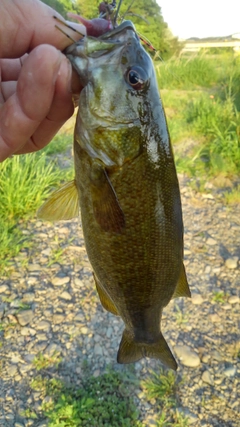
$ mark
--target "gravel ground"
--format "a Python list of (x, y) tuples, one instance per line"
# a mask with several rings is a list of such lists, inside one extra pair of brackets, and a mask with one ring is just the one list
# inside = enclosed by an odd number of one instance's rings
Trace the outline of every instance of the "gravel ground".
[[(116, 356), (123, 328), (122, 321), (102, 309), (95, 291), (89, 262), (85, 250), (81, 226), (78, 220), (63, 222), (53, 225), (32, 219), (24, 233), (31, 236), (32, 246), (12, 261), (12, 275), (0, 279), (0, 321), (3, 329), (0, 333), (0, 425), (6, 427), (47, 426), (44, 420), (25, 419), (19, 414), (30, 406), (37, 414), (41, 404), (41, 394), (32, 390), (29, 385), (37, 373), (33, 360), (38, 353), (49, 356), (57, 354), (63, 359), (55, 371), (59, 378), (77, 385), (81, 383), (84, 360), (88, 361), (90, 373), (97, 377), (109, 363), (117, 369)], [(225, 207), (220, 193), (216, 188), (206, 184), (206, 194), (198, 193), (192, 189), (186, 177), (180, 176), (185, 228), (185, 264), (193, 299), (177, 299), (171, 302), (164, 312), (162, 330), (179, 361), (179, 373), (183, 380), (179, 393), (179, 410), (186, 414), (194, 427), (239, 427), (240, 391), (239, 376), (240, 372), (239, 295), (240, 273), (240, 206)], [(146, 426), (151, 425), (150, 418), (154, 419), (156, 410), (153, 402), (146, 402), (141, 389), (136, 389), (135, 398)], [(151, 369), (157, 370), (161, 363), (147, 359), (135, 364), (136, 375), (140, 378), (146, 377)]]

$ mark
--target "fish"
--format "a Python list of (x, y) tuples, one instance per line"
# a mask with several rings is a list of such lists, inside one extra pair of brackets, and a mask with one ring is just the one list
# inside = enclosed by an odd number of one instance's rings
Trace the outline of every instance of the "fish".
[(93, 271), (94, 280), (101, 304), (108, 312), (121, 317), (125, 325), (117, 356), (118, 364), (133, 363), (145, 357), (158, 359), (169, 368), (177, 370), (177, 363), (161, 331), (162, 311), (174, 297), (191, 297), (183, 261), (183, 224), (180, 191), (169, 133), (152, 60), (141, 44), (132, 21), (126, 21), (98, 37), (88, 36), (66, 48), (65, 54), (78, 74), (83, 88), (80, 94), (79, 105), (74, 134), (75, 179), (52, 194), (40, 209), (37, 216), (46, 220), (70, 219), (79, 215), (79, 206), (86, 249)]

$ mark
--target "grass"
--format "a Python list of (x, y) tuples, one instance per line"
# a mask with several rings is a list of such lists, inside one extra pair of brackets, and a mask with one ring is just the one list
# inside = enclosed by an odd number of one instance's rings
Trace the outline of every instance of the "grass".
[(52, 152), (64, 150), (69, 146), (70, 138), (58, 135), (44, 152), (12, 157), (0, 164), (0, 198), (1, 202), (0, 219), (0, 233), (1, 237), (0, 244), (0, 271), (5, 272), (9, 269), (9, 261), (19, 253), (22, 248), (26, 248), (30, 246), (31, 236), (26, 236), (22, 232), (26, 226), (26, 222), (29, 218), (34, 216), (37, 210), (51, 192), (53, 188), (58, 186), (63, 181), (71, 179), (73, 173), (68, 169), (61, 169), (56, 162), (51, 156)]
[(221, 303), (219, 304), (225, 303), (227, 302), (228, 294), (226, 294), (222, 291), (215, 291), (217, 292), (213, 292), (212, 301), (212, 302)]
[(209, 61), (206, 55), (202, 54), (203, 55), (197, 55), (193, 57), (187, 58), (182, 57), (178, 58), (173, 58), (166, 62), (162, 62), (156, 66), (156, 70), (158, 79), (159, 87), (161, 88), (174, 89), (178, 88), (183, 89), (191, 89), (197, 86), (210, 87), (212, 82), (216, 81), (217, 77), (217, 73), (215, 68), (214, 63)]
[(155, 403), (154, 404), (158, 411), (159, 415), (156, 420), (158, 427), (168, 427), (172, 426), (177, 427), (188, 427), (188, 421), (186, 417), (176, 409), (179, 404), (178, 399), (178, 389), (181, 383), (178, 379), (176, 373), (170, 370), (160, 369), (158, 373), (154, 372), (153, 371), (151, 375), (148, 379), (143, 381), (142, 384), (144, 390), (147, 398), (150, 400), (154, 399)]
[[(209, 55), (203, 54), (188, 58), (173, 59), (156, 67), (160, 90), (163, 88), (162, 95), (163, 101), (166, 111), (171, 138), (176, 147), (175, 152), (175, 158), (178, 171), (186, 173), (193, 177), (207, 176), (208, 178), (215, 177), (221, 174), (234, 179), (239, 176), (240, 168), (240, 94), (239, 90), (240, 80), (240, 57), (235, 57), (231, 54), (219, 55)], [(240, 197), (237, 186), (232, 197), (233, 202)]]
[[(51, 427), (79, 427), (83, 426), (100, 427), (143, 427), (143, 425), (138, 419), (139, 415), (132, 397), (132, 375), (119, 373), (109, 369), (105, 374), (95, 377), (84, 376), (82, 387), (79, 388), (68, 386), (58, 379), (46, 379), (42, 375), (38, 375), (31, 383), (31, 388), (36, 391), (40, 391), (44, 397), (41, 409), (43, 416), (47, 418), (48, 426)], [(35, 413), (29, 415), (36, 417)]]
[(44, 355), (41, 353), (40, 353), (34, 358), (33, 363), (34, 366), (36, 370), (41, 371), (39, 370), (47, 369), (53, 366), (56, 368), (57, 368), (59, 364), (60, 364), (62, 359), (59, 357), (59, 353), (55, 352), (53, 355), (49, 356)]

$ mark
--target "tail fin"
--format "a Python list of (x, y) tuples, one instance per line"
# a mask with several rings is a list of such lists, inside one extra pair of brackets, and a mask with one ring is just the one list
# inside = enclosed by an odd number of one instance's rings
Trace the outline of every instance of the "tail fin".
[(177, 364), (175, 359), (171, 352), (169, 347), (162, 334), (160, 333), (157, 341), (152, 344), (138, 343), (134, 341), (134, 337), (125, 329), (123, 333), (122, 339), (119, 348), (117, 358), (118, 363), (125, 364), (129, 363), (136, 362), (144, 357), (148, 357), (158, 359), (165, 365), (173, 370), (177, 370)]

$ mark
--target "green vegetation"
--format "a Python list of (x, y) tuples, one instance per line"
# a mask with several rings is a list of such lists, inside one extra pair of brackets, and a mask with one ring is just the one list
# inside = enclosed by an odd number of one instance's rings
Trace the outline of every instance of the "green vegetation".
[(79, 427), (83, 426), (100, 427), (104, 426), (115, 427), (148, 427), (148, 419), (140, 421), (140, 415), (136, 407), (134, 400), (135, 391), (141, 387), (143, 391), (141, 398), (146, 399), (156, 408), (155, 422), (158, 427), (188, 427), (188, 421), (184, 414), (177, 409), (180, 405), (178, 399), (178, 389), (181, 383), (176, 373), (162, 369), (157, 373), (152, 373), (150, 377), (140, 383), (130, 368), (123, 372), (115, 371), (109, 368), (105, 373), (96, 377), (90, 376), (86, 365), (80, 386), (67, 385), (58, 378), (49, 378), (47, 373), (43, 373), (48, 367), (42, 365), (42, 372), (33, 379), (30, 385), (32, 390), (40, 392), (43, 400), (38, 413), (29, 408), (22, 414), (27, 418), (35, 419), (43, 416), (47, 421), (49, 427)]
[(169, 61), (160, 63), (156, 65), (156, 70), (158, 78), (159, 88), (176, 89), (185, 89), (189, 90), (198, 86), (209, 87), (214, 80), (216, 80), (217, 73), (213, 62), (209, 61), (205, 55), (200, 55), (195, 57), (185, 58), (183, 57), (170, 59)]
[(222, 291), (215, 291), (217, 292), (213, 292), (212, 301), (218, 303), (223, 304), (221, 303), (225, 303), (227, 302), (228, 294), (226, 294)]
[[(230, 54), (206, 56), (201, 54), (187, 58), (172, 59), (165, 63), (158, 64), (156, 68), (160, 92), (163, 87), (162, 96), (166, 111), (171, 138), (175, 145), (175, 155), (177, 167), (180, 172), (186, 172), (191, 176), (199, 177), (204, 176), (209, 178), (220, 175), (232, 178), (239, 176), (240, 166), (240, 93), (239, 89), (240, 77), (239, 69), (240, 58)], [(226, 200), (230, 203), (239, 200), (239, 186), (233, 189), (234, 195), (226, 194)]]
[(160, 369), (159, 373), (153, 372), (149, 378), (143, 382), (142, 386), (148, 399), (154, 399), (154, 404), (158, 409), (158, 413), (160, 414), (156, 420), (158, 427), (168, 427), (172, 426), (177, 427), (188, 427), (188, 421), (186, 417), (181, 413), (177, 410), (178, 402), (178, 389), (181, 383), (177, 377), (176, 373), (170, 370)]
[(4, 271), (9, 265), (9, 261), (17, 255), (21, 249), (29, 247), (32, 237), (23, 233), (26, 223), (29, 218), (34, 216), (37, 210), (50, 193), (54, 187), (56, 187), (63, 181), (70, 179), (72, 172), (68, 169), (59, 168), (57, 161), (51, 158), (51, 154), (63, 152), (68, 148), (73, 136), (58, 135), (49, 146), (40, 153), (29, 154), (24, 156), (15, 156), (7, 160), (0, 164), (0, 198), (1, 202), (0, 219), (0, 271)]
[[(177, 37), (174, 37), (169, 29), (167, 24), (164, 20), (161, 12), (161, 8), (155, 0), (124, 0), (121, 6), (119, 14), (119, 18), (129, 19), (133, 21), (139, 33), (149, 40), (162, 58), (166, 59), (174, 54), (178, 54), (182, 48), (182, 44), (178, 41)], [(42, 0), (47, 4), (67, 18), (67, 12), (73, 12), (88, 19), (97, 18), (99, 14), (98, 7), (101, 1), (73, 0)]]
[(38, 371), (49, 368), (53, 366), (56, 368), (57, 368), (59, 364), (60, 364), (62, 359), (59, 357), (59, 353), (58, 352), (54, 352), (54, 354), (47, 356), (40, 353), (34, 358), (33, 363), (33, 364)]
[[(48, 427), (76, 427), (85, 426), (100, 427), (104, 426), (115, 427), (143, 427), (143, 424), (137, 420), (139, 415), (133, 400), (132, 395), (134, 385), (134, 381), (131, 373), (125, 374), (109, 370), (104, 374), (96, 378), (94, 377), (84, 376), (82, 387), (78, 388), (67, 386), (59, 380), (54, 378), (50, 379), (46, 379), (42, 375), (38, 375), (31, 383), (31, 388), (42, 393), (47, 399), (43, 400), (41, 411), (48, 420)], [(31, 413), (30, 417), (36, 417), (35, 413)]]

